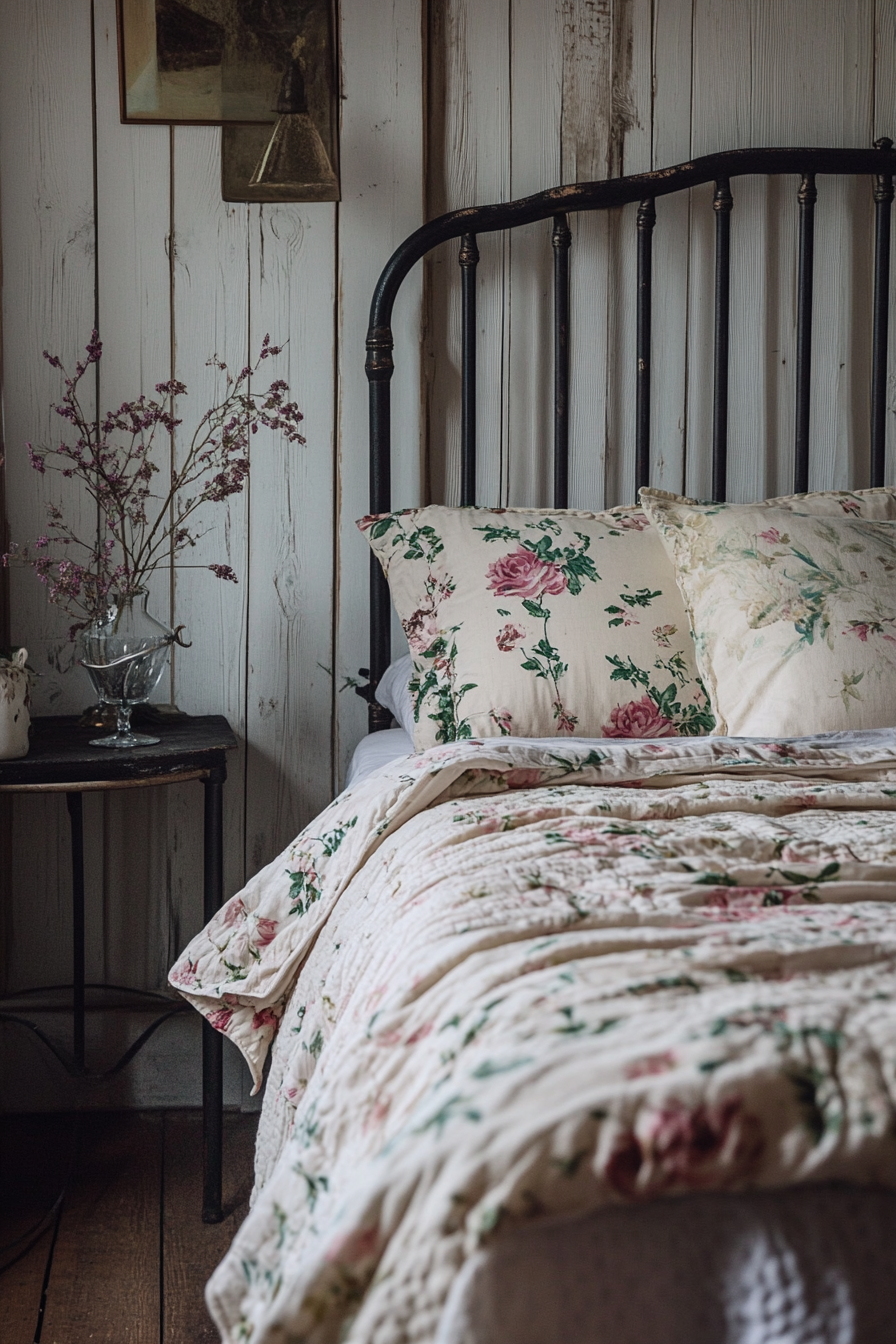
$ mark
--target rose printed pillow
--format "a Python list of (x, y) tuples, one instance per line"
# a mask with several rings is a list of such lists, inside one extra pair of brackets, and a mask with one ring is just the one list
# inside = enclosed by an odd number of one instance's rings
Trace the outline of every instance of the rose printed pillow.
[(698, 663), (711, 699), (718, 734), (783, 737), (827, 731), (896, 726), (896, 522), (852, 516), (849, 511), (829, 516), (754, 505), (690, 505), (645, 489), (640, 496), (673, 561), (695, 635)]
[(382, 565), (413, 656), (414, 743), (417, 750), (463, 737), (524, 736), (653, 737), (706, 734), (714, 726), (699, 679), (685, 610), (661, 542), (641, 510), (625, 509), (604, 513), (432, 506), (361, 519), (359, 524)]

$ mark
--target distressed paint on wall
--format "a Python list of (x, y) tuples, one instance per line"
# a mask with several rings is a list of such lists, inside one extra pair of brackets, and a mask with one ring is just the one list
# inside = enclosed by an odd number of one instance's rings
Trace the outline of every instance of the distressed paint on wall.
[[(220, 202), (217, 130), (119, 125), (113, 0), (7, 0), (0, 60), (0, 163), (7, 503), (16, 535), (33, 535), (42, 521), (42, 483), (25, 467), (22, 442), (48, 433), (55, 379), (39, 358), (43, 347), (74, 354), (98, 314), (107, 344), (99, 393), (104, 403), (173, 375), (186, 379), (197, 412), (213, 393), (205, 358), (215, 350), (239, 366), (265, 333), (290, 336), (284, 371), (305, 412), (308, 447), (299, 455), (259, 440), (249, 490), (216, 518), (199, 558), (226, 558), (241, 574), (238, 589), (193, 570), (160, 581), (152, 601), (171, 623), (186, 621), (194, 644), (171, 665), (171, 694), (190, 712), (227, 712), (243, 743), (227, 783), (227, 890), (266, 863), (327, 800), (365, 726), (365, 704), (341, 684), (366, 663), (367, 554), (353, 520), (367, 508), (367, 390), (362, 371), (367, 308), (375, 279), (393, 247), (426, 216), (457, 206), (519, 196), (565, 181), (650, 169), (737, 144), (865, 144), (896, 129), (896, 0), (630, 0), (406, 0), (342, 6), (342, 204), (248, 207)], [(199, 791), (185, 787), (88, 801), (89, 973), (151, 987), (200, 920)], [(550, 225), (481, 240), (479, 335), (480, 500), (539, 504), (546, 495), (551, 411), (538, 326), (551, 309)], [(590, 508), (630, 496), (633, 476), (634, 317), (619, 295), (634, 293), (634, 209), (573, 219), (571, 504)], [(788, 456), (792, 428), (794, 202), (781, 187), (746, 181), (735, 185), (734, 297), (758, 296), (760, 319), (735, 316), (731, 489), (739, 498), (788, 488), (774, 455)], [(660, 204), (654, 238), (655, 322), (679, 332), (654, 350), (654, 481), (707, 494), (703, 447), (709, 438), (712, 215), (706, 192)], [(443, 248), (405, 285), (396, 312), (394, 504), (458, 496), (459, 313), (456, 247)], [(818, 221), (818, 380), (813, 402), (816, 486), (840, 484), (866, 460), (864, 291), (868, 258), (846, 244), (845, 220), (869, 207), (850, 187), (819, 185), (836, 209)], [(67, 831), (60, 800), (18, 800), (4, 963), (9, 985), (66, 979), (69, 941)], [(55, 614), (30, 575), (12, 574), (12, 636), (30, 643), (43, 672), (38, 707), (54, 713), (79, 709), (87, 695)], [(100, 1098), (101, 1105), (193, 1096), (191, 1054), (172, 1086), (172, 1054), (161, 1049), (132, 1080)], [(54, 1104), (51, 1074), (43, 1069), (40, 1097), (21, 1104)], [(422, 440), (431, 448), (431, 476), (421, 484)], [(846, 315), (850, 339), (834, 336), (835, 321)]]

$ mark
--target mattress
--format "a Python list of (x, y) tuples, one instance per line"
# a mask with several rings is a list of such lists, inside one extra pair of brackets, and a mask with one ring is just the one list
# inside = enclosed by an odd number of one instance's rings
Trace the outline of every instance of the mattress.
[(889, 1344), (896, 1336), (896, 1195), (835, 1185), (744, 1194), (699, 1194), (647, 1206), (610, 1208), (584, 1218), (517, 1230), (472, 1256), (454, 1281), (433, 1344), (692, 1344)]

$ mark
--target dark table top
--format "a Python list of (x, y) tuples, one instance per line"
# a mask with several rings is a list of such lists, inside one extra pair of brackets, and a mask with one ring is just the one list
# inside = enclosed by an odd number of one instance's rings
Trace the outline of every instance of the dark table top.
[(32, 720), (29, 752), (27, 756), (12, 760), (0, 760), (0, 789), (20, 787), (48, 787), (84, 783), (97, 787), (126, 787), (180, 774), (197, 776), (199, 772), (224, 765), (225, 753), (236, 748), (237, 741), (226, 719), (219, 715), (187, 717), (170, 724), (137, 728), (160, 738), (158, 745), (123, 749), (113, 749), (89, 746), (90, 739), (105, 735), (102, 729), (79, 726), (79, 718), (63, 716), (38, 717)]

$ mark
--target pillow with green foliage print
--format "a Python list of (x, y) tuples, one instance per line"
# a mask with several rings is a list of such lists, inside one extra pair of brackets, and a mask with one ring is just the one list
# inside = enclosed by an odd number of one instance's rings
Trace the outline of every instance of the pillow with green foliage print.
[(618, 509), (605, 513), (517, 509), (450, 508), (436, 505), (364, 518), (358, 522), (384, 569), (410, 648), (415, 671), (411, 683), (417, 750), (459, 738), (499, 736), (655, 737), (706, 734), (714, 725), (697, 673), (692, 640), (671, 565), (657, 535), (640, 509)]
[(718, 734), (779, 737), (896, 725), (896, 520), (864, 516), (853, 509), (830, 514), (754, 505), (694, 504), (651, 490), (641, 490), (642, 504), (657, 528), (673, 564), (695, 636), (698, 666), (711, 699)]

